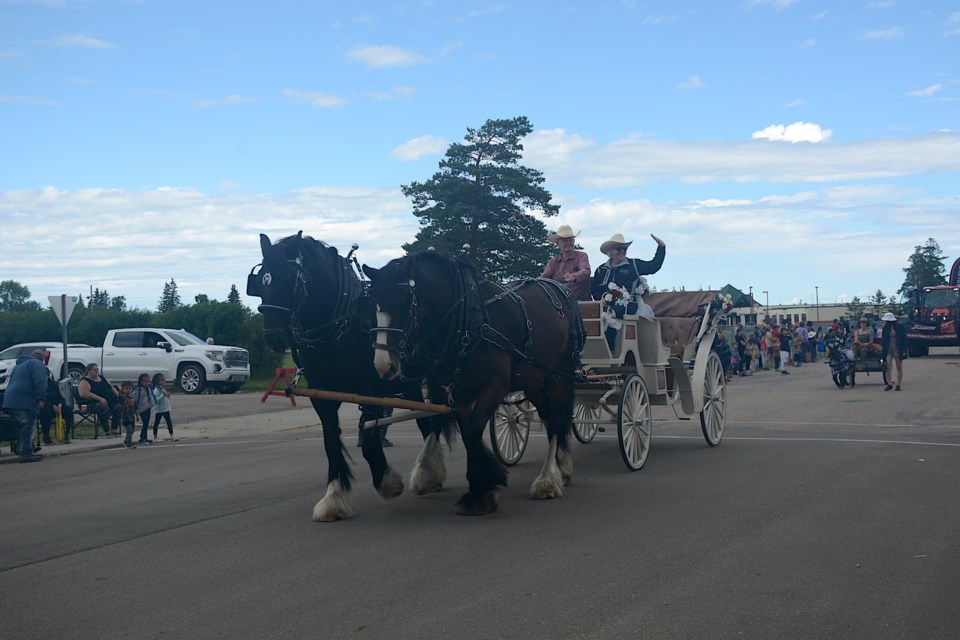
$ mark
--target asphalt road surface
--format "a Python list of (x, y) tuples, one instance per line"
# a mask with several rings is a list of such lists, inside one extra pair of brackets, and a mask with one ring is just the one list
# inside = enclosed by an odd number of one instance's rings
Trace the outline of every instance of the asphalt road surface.
[[(642, 472), (629, 473), (620, 458), (613, 428), (588, 445), (573, 444), (575, 477), (562, 500), (530, 501), (526, 494), (547, 449), (541, 432), (536, 431), (521, 463), (512, 468), (499, 513), (477, 518), (454, 516), (454, 502), (465, 489), (463, 449), (451, 451), (448, 486), (436, 494), (385, 501), (374, 494), (349, 422), (349, 450), (355, 459), (354, 518), (323, 525), (310, 521), (312, 506), (322, 495), (326, 467), (317, 427), (241, 436), (227, 432), (191, 442), (62, 456), (33, 465), (0, 464), (0, 638), (39, 638), (957, 638), (960, 627), (960, 406), (957, 399), (960, 359), (953, 350), (906, 362), (903, 392), (884, 391), (877, 375), (860, 376), (855, 390), (837, 390), (823, 363), (736, 380), (728, 386), (728, 421), (723, 443), (712, 450), (703, 442), (698, 420), (679, 422), (668, 408), (658, 408), (651, 456)], [(292, 409), (279, 397), (260, 407), (258, 394), (175, 399), (181, 420), (195, 410), (200, 419)], [(406, 474), (420, 449), (413, 425), (391, 427), (389, 461)]]

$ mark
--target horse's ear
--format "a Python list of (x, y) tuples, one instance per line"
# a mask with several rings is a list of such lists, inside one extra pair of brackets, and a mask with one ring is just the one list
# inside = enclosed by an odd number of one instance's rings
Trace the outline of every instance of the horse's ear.
[(301, 240), (302, 239), (303, 231), (301, 230), (299, 230), (296, 237), (297, 237), (297, 240)]
[(269, 250), (272, 245), (270, 240), (268, 236), (264, 234), (260, 234), (260, 242), (262, 253), (265, 257)]
[(371, 281), (375, 281), (379, 274), (379, 270), (365, 264), (361, 266), (363, 271)]

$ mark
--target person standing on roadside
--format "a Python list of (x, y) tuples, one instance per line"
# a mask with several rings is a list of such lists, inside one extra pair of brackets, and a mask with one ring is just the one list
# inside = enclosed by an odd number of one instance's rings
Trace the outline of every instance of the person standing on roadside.
[[(887, 383), (885, 390), (894, 389), (900, 392), (903, 375), (902, 360), (907, 357), (908, 348), (905, 329), (897, 320), (896, 316), (891, 312), (886, 312), (882, 318), (884, 324), (881, 335), (882, 343), (882, 353), (886, 354), (887, 368)], [(892, 371), (892, 364), (896, 364), (897, 374), (896, 386), (894, 387), (889, 383)]]
[(153, 444), (152, 440), (148, 439), (148, 430), (150, 426), (150, 419), (152, 410), (155, 404), (155, 400), (151, 388), (151, 379), (149, 374), (145, 373), (141, 373), (138, 379), (137, 387), (134, 391), (135, 409), (141, 420), (141, 430), (138, 444)]
[(34, 454), (33, 445), (33, 436), (39, 411), (44, 407), (47, 395), (47, 370), (42, 361), (45, 352), (35, 349), (30, 356), (22, 356), (16, 360), (16, 365), (10, 375), (3, 401), (3, 409), (12, 416), (19, 428), (19, 462), (24, 463), (40, 461), (43, 456)]
[(793, 331), (788, 321), (784, 325), (780, 328), (779, 337), (780, 371), (782, 375), (790, 375), (786, 368), (790, 362)]
[(173, 426), (172, 420), (170, 415), (169, 392), (165, 387), (166, 381), (165, 377), (162, 373), (158, 373), (153, 376), (151, 384), (151, 391), (154, 397), (155, 402), (153, 431), (154, 441), (159, 441), (158, 429), (161, 419), (165, 420), (169, 436), (169, 441), (176, 441), (179, 439), (174, 437)]

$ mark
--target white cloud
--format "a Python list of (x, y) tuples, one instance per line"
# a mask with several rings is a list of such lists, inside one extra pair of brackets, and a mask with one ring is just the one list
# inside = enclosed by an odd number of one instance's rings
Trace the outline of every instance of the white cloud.
[(232, 94), (221, 98), (201, 99), (193, 101), (194, 105), (201, 108), (210, 108), (224, 106), (231, 106), (235, 105), (255, 102), (259, 102), (260, 98), (249, 96), (245, 96), (237, 94)]
[(788, 125), (772, 125), (760, 131), (752, 133), (752, 139), (762, 139), (795, 143), (802, 142), (818, 143), (827, 140), (832, 134), (831, 130), (825, 130), (815, 123), (798, 122)]
[(930, 97), (937, 93), (943, 88), (943, 84), (938, 83), (922, 89), (919, 89), (907, 92), (911, 96), (922, 97)]
[(450, 144), (447, 140), (429, 135), (426, 136), (416, 137), (397, 147), (391, 152), (390, 157), (402, 161), (410, 161), (417, 160), (425, 156), (436, 155), (442, 155)]
[(316, 91), (305, 91), (287, 88), (282, 91), (283, 96), (297, 104), (306, 104), (320, 108), (338, 108), (347, 105), (347, 100), (338, 96)]
[(19, 104), (39, 106), (43, 106), (56, 104), (56, 102), (50, 99), (32, 96), (0, 95), (0, 103)]
[(860, 41), (886, 41), (902, 39), (904, 35), (904, 29), (901, 27), (892, 28), (883, 30), (869, 30), (861, 33), (859, 37)]
[(945, 36), (954, 36), (960, 34), (960, 11), (949, 14), (946, 25)]
[(746, 9), (758, 6), (766, 6), (768, 5), (773, 7), (777, 10), (782, 10), (786, 9), (796, 2), (796, 0), (747, 0), (745, 4)]
[(812, 16), (811, 16), (810, 20), (815, 22), (823, 20), (828, 15), (828, 11), (824, 10)]
[(805, 101), (801, 99), (796, 99), (784, 105), (787, 108), (791, 108), (804, 105)]
[(800, 43), (799, 47), (802, 49), (807, 49), (816, 46), (817, 42), (816, 38), (809, 38)]
[(114, 43), (89, 36), (85, 34), (75, 34), (65, 36), (48, 41), (52, 45), (65, 48), (98, 49), (113, 49), (119, 47)]
[(702, 81), (698, 75), (692, 75), (686, 82), (682, 82), (677, 85), (677, 88), (683, 90), (688, 90), (700, 88), (706, 85)]
[(384, 68), (413, 66), (430, 62), (429, 59), (415, 52), (391, 45), (374, 46), (370, 45), (355, 45), (347, 55), (348, 59), (375, 68)]

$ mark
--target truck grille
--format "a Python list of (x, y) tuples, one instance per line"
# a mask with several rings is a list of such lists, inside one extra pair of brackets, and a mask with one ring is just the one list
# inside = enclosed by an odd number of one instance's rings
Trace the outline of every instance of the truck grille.
[(228, 367), (246, 367), (249, 363), (249, 353), (245, 350), (235, 349), (237, 350), (227, 350), (224, 355), (224, 364)]

